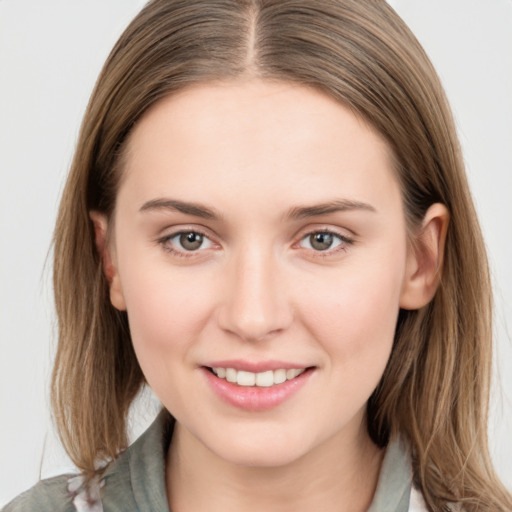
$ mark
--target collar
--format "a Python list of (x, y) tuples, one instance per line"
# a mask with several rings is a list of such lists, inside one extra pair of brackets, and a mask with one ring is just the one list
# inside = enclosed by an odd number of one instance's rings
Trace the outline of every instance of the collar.
[[(126, 503), (125, 510), (130, 510), (127, 505), (136, 506), (138, 510), (146, 510), (170, 512), (166, 494), (165, 469), (166, 456), (172, 435), (174, 420), (168, 411), (163, 409), (145, 433), (109, 466), (104, 475), (103, 503), (108, 511), (107, 502), (111, 501), (119, 507), (119, 499)], [(424, 510), (421, 497), (412, 487), (412, 475), (410, 455), (407, 444), (399, 438), (393, 438), (388, 445), (383, 461), (375, 494), (368, 512), (412, 512)]]

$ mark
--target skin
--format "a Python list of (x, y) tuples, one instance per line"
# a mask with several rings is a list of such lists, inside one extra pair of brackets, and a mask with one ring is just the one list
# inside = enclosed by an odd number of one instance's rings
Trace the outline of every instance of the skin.
[[(399, 308), (417, 309), (430, 301), (437, 285), (448, 215), (443, 205), (433, 205), (414, 234), (418, 243), (412, 245), (405, 221), (400, 188), (393, 171), (391, 151), (383, 138), (339, 103), (317, 91), (297, 85), (251, 81), (198, 85), (162, 100), (146, 113), (131, 133), (118, 194), (111, 239), (107, 240), (108, 219), (96, 212), (91, 213), (115, 308), (127, 310), (135, 352), (150, 386), (177, 421), (167, 460), (167, 487), (170, 506), (175, 511), (295, 510), (366, 511), (374, 494), (383, 454), (371, 441), (364, 426), (366, 402), (382, 376), (391, 351)], [(240, 409), (219, 399), (206, 382), (203, 365), (211, 361), (237, 358), (249, 361), (283, 360), (314, 368), (300, 391), (275, 408), (257, 412)], [(216, 220), (157, 206), (155, 202), (169, 199), (203, 204), (218, 215)], [(350, 201), (351, 208), (296, 218), (286, 216), (293, 208), (329, 203), (336, 200)], [(186, 251), (176, 233), (197, 231), (206, 235), (200, 248)], [(333, 232), (332, 247), (322, 251), (312, 245), (311, 232)]]

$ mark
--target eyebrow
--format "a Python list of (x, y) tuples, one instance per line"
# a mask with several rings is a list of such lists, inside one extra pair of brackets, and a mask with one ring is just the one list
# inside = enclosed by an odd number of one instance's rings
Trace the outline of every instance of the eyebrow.
[[(344, 199), (336, 199), (327, 202), (314, 205), (293, 207), (284, 216), (285, 219), (296, 220), (339, 212), (358, 210), (376, 212), (376, 210), (372, 205), (363, 202)], [(187, 202), (169, 198), (159, 198), (150, 200), (143, 204), (139, 211), (142, 212), (150, 211), (167, 210), (175, 211), (209, 220), (217, 221), (222, 219), (222, 215), (217, 211), (200, 203)]]
[(223, 217), (215, 210), (199, 203), (186, 202), (174, 199), (166, 198), (159, 198), (148, 201), (142, 205), (139, 211), (142, 212), (151, 211), (166, 210), (177, 211), (186, 214), (210, 220), (218, 220)]
[(344, 199), (336, 199), (324, 203), (308, 206), (298, 206), (291, 209), (289, 211), (285, 216), (285, 218), (296, 220), (339, 212), (356, 210), (360, 210), (372, 212), (376, 212), (376, 209), (372, 205), (363, 202)]

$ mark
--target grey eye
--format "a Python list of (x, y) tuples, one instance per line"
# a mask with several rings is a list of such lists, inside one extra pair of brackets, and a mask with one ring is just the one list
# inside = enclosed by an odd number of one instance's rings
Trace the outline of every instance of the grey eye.
[(329, 233), (314, 233), (309, 236), (310, 240), (310, 244), (312, 248), (316, 250), (323, 251), (328, 249), (332, 246), (333, 242), (333, 235)]
[(185, 250), (190, 251), (194, 251), (200, 248), (203, 243), (204, 235), (196, 232), (187, 232), (179, 234), (179, 243)]
[(164, 249), (178, 256), (192, 256), (194, 252), (197, 253), (213, 248), (214, 244), (208, 236), (198, 231), (180, 231), (170, 235), (162, 237), (158, 242), (164, 247)]
[(301, 246), (304, 248), (311, 249), (315, 251), (326, 251), (330, 249), (333, 249), (347, 242), (342, 236), (334, 233), (328, 232), (319, 232), (314, 232), (307, 235), (301, 240)]

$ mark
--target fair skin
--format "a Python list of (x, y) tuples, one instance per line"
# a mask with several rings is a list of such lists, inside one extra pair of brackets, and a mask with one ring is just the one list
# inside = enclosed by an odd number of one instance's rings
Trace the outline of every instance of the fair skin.
[[(110, 287), (112, 305), (127, 312), (136, 355), (150, 387), (177, 420), (167, 459), (166, 481), (170, 508), (176, 512), (290, 510), (365, 511), (373, 499), (383, 454), (370, 440), (365, 427), (366, 402), (379, 382), (391, 351), (399, 308), (417, 309), (430, 301), (436, 289), (448, 216), (444, 206), (433, 205), (414, 234), (419, 243), (411, 245), (389, 147), (378, 134), (344, 107), (320, 92), (296, 85), (249, 80), (244, 82), (197, 85), (160, 101), (143, 116), (130, 135), (109, 241), (106, 236), (109, 221), (96, 211), (91, 214)], [(246, 371), (243, 378), (259, 373), (276, 377), (288, 368), (302, 371), (286, 381), (257, 385), (223, 379), (223, 367)], [(211, 368), (222, 368), (217, 376)]]

